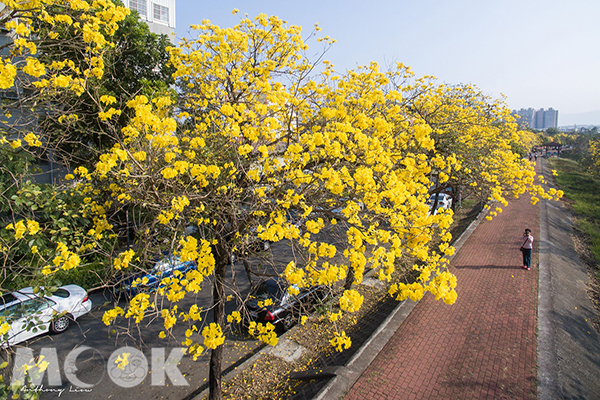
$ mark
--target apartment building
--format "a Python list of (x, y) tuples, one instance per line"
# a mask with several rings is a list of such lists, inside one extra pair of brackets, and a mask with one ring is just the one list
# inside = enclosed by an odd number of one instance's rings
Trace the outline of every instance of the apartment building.
[(165, 34), (171, 38), (173, 33), (175, 32), (175, 0), (124, 0), (125, 6), (132, 10), (137, 11), (143, 21), (147, 23), (152, 32), (160, 34)]
[(546, 110), (542, 109), (536, 110), (532, 108), (513, 110), (512, 114), (520, 116), (519, 123), (524, 126), (528, 127), (532, 129), (537, 129), (541, 130), (553, 127), (556, 128), (558, 124), (558, 111), (551, 108)]

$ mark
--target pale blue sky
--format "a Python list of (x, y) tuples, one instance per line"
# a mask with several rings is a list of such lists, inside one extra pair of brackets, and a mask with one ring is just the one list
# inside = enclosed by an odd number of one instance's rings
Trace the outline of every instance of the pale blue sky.
[[(205, 19), (224, 27), (234, 26), (244, 13), (253, 18), (260, 13), (276, 15), (294, 25), (300, 25), (307, 35), (317, 21), (322, 29), (322, 33), (338, 40), (326, 56), (341, 72), (375, 61), (383, 66), (398, 61), (410, 66), (417, 76), (432, 75), (447, 83), (474, 83), (486, 93), (495, 97), (505, 94), (510, 108), (554, 108), (559, 110), (559, 125), (578, 123), (600, 123), (600, 0), (404, 0), (390, 1), (320, 0), (287, 1), (281, 0), (176, 0), (176, 34), (187, 37), (188, 27)], [(597, 120), (585, 121), (583, 116), (578, 119), (571, 114), (599, 111)], [(313, 41), (308, 43), (316, 52), (320, 45)], [(236, 8), (241, 11), (236, 17), (230, 12)]]

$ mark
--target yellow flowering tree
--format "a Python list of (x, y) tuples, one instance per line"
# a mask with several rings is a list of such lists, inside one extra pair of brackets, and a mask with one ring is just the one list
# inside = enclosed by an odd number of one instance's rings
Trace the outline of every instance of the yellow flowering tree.
[[(35, 159), (48, 160), (47, 140), (39, 123), (42, 116), (50, 116), (67, 121), (77, 119), (69, 110), (66, 100), (76, 98), (89, 89), (91, 81), (103, 76), (105, 51), (111, 47), (111, 36), (128, 11), (110, 1), (58, 0), (15, 1), (7, 0), (0, 3), (0, 34), (2, 38), (0, 57), (0, 87), (2, 94), (0, 102), (0, 247), (2, 272), (0, 279), (2, 293), (29, 285), (46, 287), (40, 293), (50, 293), (58, 282), (78, 268), (101, 239), (87, 233), (91, 225), (99, 232), (107, 231), (108, 227), (99, 204), (92, 204), (93, 190), (89, 184), (54, 187), (37, 183), (34, 176), (39, 170), (34, 163)], [(17, 398), (21, 392), (18, 384), (9, 388), (1, 387), (4, 394), (10, 389)], [(1, 338), (6, 340), (9, 324), (2, 322), (0, 328)], [(88, 174), (83, 170), (78, 170), (81, 175)], [(45, 370), (46, 362), (39, 370)], [(61, 49), (55, 52), (49, 49)]]
[(507, 205), (507, 197), (517, 197), (525, 193), (530, 195), (534, 204), (540, 198), (559, 198), (560, 194), (547, 194), (535, 180), (536, 176), (533, 165), (524, 157), (523, 146), (531, 146), (537, 139), (530, 134), (520, 131), (513, 116), (502, 100), (493, 99), (485, 95), (477, 88), (471, 85), (448, 86), (431, 81), (420, 81), (412, 90), (419, 94), (410, 101), (411, 109), (427, 121), (432, 130), (432, 138), (435, 142), (435, 149), (427, 154), (432, 166), (433, 194), (450, 189), (456, 201), (461, 193), (476, 193), (485, 203), (493, 201), (500, 203), (489, 215), (493, 216), (501, 211), (501, 205)]
[[(180, 90), (178, 98), (138, 96), (127, 104), (136, 115), (123, 130), (123, 139), (100, 158), (93, 176), (117, 201), (135, 209), (144, 238), (135, 251), (140, 258), (152, 251), (170, 249), (184, 261), (196, 260), (198, 269), (165, 279), (157, 294), (171, 301), (169, 308), (158, 306), (164, 302), (142, 303), (134, 297), (124, 317), (152, 313), (162, 317), (167, 332), (179, 321), (196, 322), (191, 310), (179, 310), (176, 303), (188, 292), (197, 292), (203, 279), (212, 276), (214, 322), (202, 329), (190, 328), (183, 343), (194, 356), (204, 347), (211, 348), (211, 397), (219, 398), (226, 280), (227, 265), (233, 253), (243, 257), (257, 240), (288, 244), (295, 255), (285, 268), (274, 266), (269, 273), (284, 276), (294, 289), (324, 284), (334, 290), (346, 286), (340, 301), (340, 313), (359, 310), (363, 298), (346, 284), (361, 283), (366, 268), (374, 269), (378, 278), (391, 282), (397, 260), (405, 254), (416, 258), (421, 277), (414, 287), (395, 282), (392, 291), (398, 298), (419, 297), (428, 291), (450, 304), (456, 299), (455, 280), (445, 269), (448, 254), (452, 254), (447, 231), (452, 219), (450, 213), (429, 215), (427, 204), (431, 167), (427, 154), (435, 148), (427, 122), (407, 109), (402, 88), (393, 88), (390, 82), (411, 77), (408, 69), (401, 65), (386, 74), (374, 63), (339, 76), (330, 64), (314, 65), (304, 55), (308, 49), (299, 27), (288, 25), (278, 18), (261, 15), (252, 20), (244, 17), (236, 27), (225, 30), (206, 21), (195, 27), (197, 37), (169, 50)], [(250, 331), (266, 342), (275, 343), (272, 325), (253, 324)], [(343, 331), (331, 340), (336, 348), (348, 347), (349, 340)], [(112, 310), (105, 319), (107, 325), (124, 313)], [(190, 237), (184, 232), (189, 224), (198, 226), (198, 234)], [(430, 248), (430, 242), (437, 233), (442, 239), (440, 247)], [(253, 266), (249, 265), (249, 275), (260, 274)], [(317, 39), (328, 47), (330, 38)], [(334, 233), (344, 240), (335, 244)]]
[[(85, 90), (80, 93), (73, 93), (56, 105), (60, 112), (46, 114), (39, 122), (48, 146), (52, 148), (53, 156), (62, 164), (91, 167), (96, 163), (99, 155), (114, 145), (113, 137), (118, 134), (130, 117), (124, 104), (136, 94), (145, 93), (167, 92), (174, 82), (172, 75), (173, 69), (168, 63), (169, 55), (165, 49), (172, 44), (166, 34), (160, 35), (150, 32), (148, 25), (140, 19), (137, 12), (132, 12), (116, 23), (117, 27), (97, 64), (97, 68), (103, 68), (87, 78)], [(56, 46), (55, 40), (49, 38), (38, 45), (38, 53), (41, 60), (63, 57), (78, 62), (80, 49), (76, 47)], [(53, 20), (39, 24), (38, 32), (45, 32), (54, 28)], [(76, 37), (76, 32), (69, 28), (68, 33)], [(84, 68), (76, 64), (76, 68)]]
[[(2, 217), (0, 228), (0, 248), (2, 252), (2, 290), (16, 289), (25, 284), (40, 284), (51, 285), (56, 282), (54, 272), (72, 271), (98, 242), (99, 237), (86, 234), (92, 225), (99, 230), (108, 229), (101, 211), (91, 200), (94, 191), (89, 184), (61, 186), (50, 186), (36, 183), (33, 174), (39, 172), (33, 161), (37, 158), (47, 159), (46, 145), (47, 141), (39, 127), (39, 119), (44, 115), (52, 115), (58, 118), (74, 118), (65, 107), (65, 100), (79, 96), (88, 89), (92, 79), (100, 77), (104, 72), (103, 58), (107, 49), (111, 47), (110, 37), (129, 10), (108, 1), (61, 1), (57, 0), (13, 1), (8, 0), (1, 5), (0, 22), (2, 26), (3, 44), (0, 59), (0, 87), (3, 91), (0, 108), (0, 198)], [(85, 169), (77, 170), (82, 176), (87, 174)], [(50, 48), (63, 50), (49, 52)]]

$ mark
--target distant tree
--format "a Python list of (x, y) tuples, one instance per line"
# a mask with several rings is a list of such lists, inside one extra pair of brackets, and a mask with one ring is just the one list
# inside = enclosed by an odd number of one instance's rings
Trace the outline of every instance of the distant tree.
[(596, 138), (590, 141), (589, 150), (589, 154), (590, 164), (588, 170), (593, 174), (600, 177), (600, 139)]

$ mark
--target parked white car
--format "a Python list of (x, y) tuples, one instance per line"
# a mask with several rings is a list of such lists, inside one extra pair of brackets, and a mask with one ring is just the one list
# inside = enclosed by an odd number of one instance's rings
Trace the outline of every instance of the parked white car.
[(8, 322), (11, 326), (6, 335), (0, 339), (0, 347), (6, 347), (11, 346), (47, 332), (60, 333), (68, 329), (71, 320), (74, 320), (91, 311), (92, 303), (84, 289), (76, 285), (68, 285), (60, 287), (50, 295), (41, 296), (30, 287), (2, 295), (0, 306), (0, 317), (4, 322)]
[[(440, 208), (441, 209), (446, 210), (452, 207), (452, 198), (449, 194), (441, 193), (440, 193), (438, 197), (438, 201), (437, 206), (435, 211), (434, 209), (433, 215), (436, 215)], [(432, 209), (435, 201), (435, 194), (432, 194), (428, 200), (428, 204), (430, 208), (430, 210)]]

